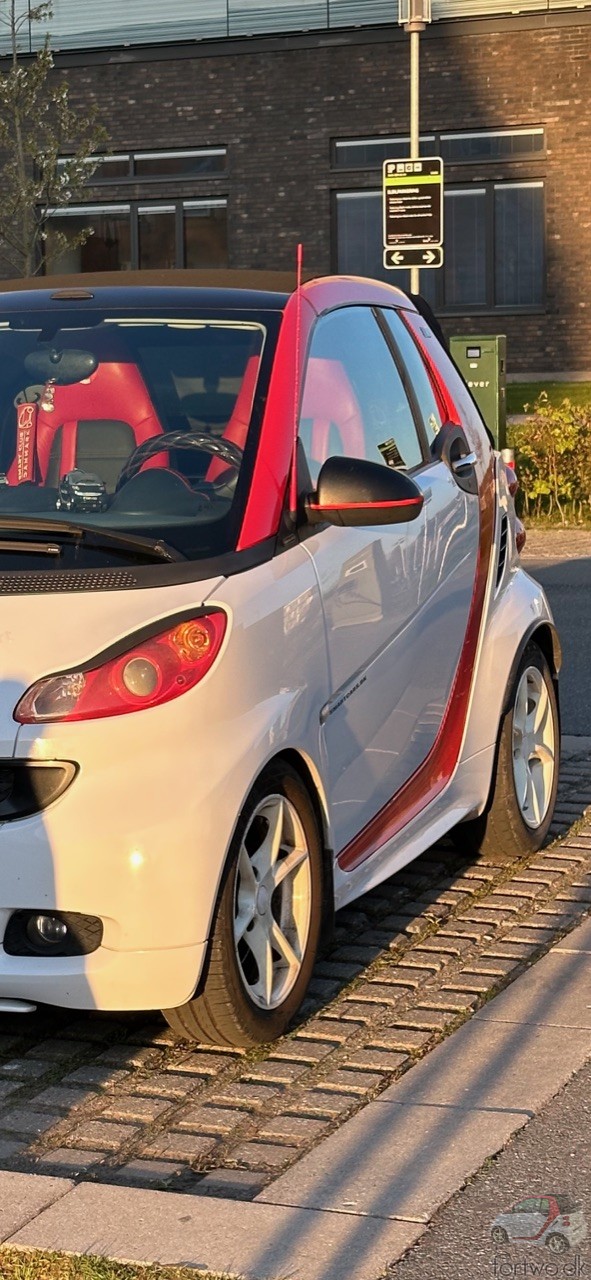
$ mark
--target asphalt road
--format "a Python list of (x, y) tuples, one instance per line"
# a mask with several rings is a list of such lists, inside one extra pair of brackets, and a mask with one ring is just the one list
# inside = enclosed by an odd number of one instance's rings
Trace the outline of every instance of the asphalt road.
[(541, 1244), (496, 1246), (491, 1241), (491, 1224), (499, 1213), (528, 1196), (569, 1195), (580, 1205), (591, 1229), (591, 1062), (579, 1072), (556, 1098), (517, 1135), (497, 1158), (489, 1162), (464, 1189), (457, 1193), (435, 1217), (428, 1231), (404, 1259), (388, 1269), (388, 1280), (497, 1280), (541, 1276), (565, 1280), (569, 1277), (585, 1277), (591, 1275), (591, 1243), (589, 1237), (563, 1256), (556, 1256)]
[(563, 648), (563, 666), (560, 683), (561, 695), (562, 729), (565, 735), (591, 736), (591, 555), (573, 558), (549, 559), (525, 559), (525, 566), (528, 572), (539, 580), (546, 592), (558, 627)]

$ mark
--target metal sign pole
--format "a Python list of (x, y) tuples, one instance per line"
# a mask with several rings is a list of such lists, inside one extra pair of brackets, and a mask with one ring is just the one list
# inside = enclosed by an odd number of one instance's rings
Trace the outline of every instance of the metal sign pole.
[[(420, 158), (420, 126), (419, 122), (420, 82), (419, 70), (420, 34), (431, 20), (431, 0), (399, 0), (399, 22), (410, 35), (410, 158), (414, 161)], [(420, 292), (420, 275), (418, 267), (414, 266), (410, 270), (410, 282), (411, 292), (416, 293)]]
[[(419, 119), (420, 85), (419, 73), (420, 27), (411, 27), (410, 34), (410, 156), (412, 160), (418, 160), (420, 153), (420, 126)], [(420, 293), (420, 272), (418, 267), (414, 266), (410, 270), (410, 288), (412, 293), (416, 294)]]

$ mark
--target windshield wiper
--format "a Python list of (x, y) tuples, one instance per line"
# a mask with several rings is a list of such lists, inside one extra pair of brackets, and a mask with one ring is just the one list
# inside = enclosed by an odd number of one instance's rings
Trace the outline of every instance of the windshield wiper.
[[(24, 550), (22, 544), (17, 548), (11, 541), (2, 537), (2, 531), (19, 534), (23, 532), (37, 534), (54, 540), (58, 544), (67, 541), (82, 544), (89, 548), (98, 549), (128, 551), (153, 559), (170, 562), (181, 561), (187, 559), (179, 551), (162, 540), (60, 520), (45, 520), (41, 518), (15, 515), (0, 517), (0, 548)], [(35, 542), (31, 538), (31, 551), (36, 550)], [(47, 550), (45, 554), (56, 554), (52, 547), (51, 551)]]

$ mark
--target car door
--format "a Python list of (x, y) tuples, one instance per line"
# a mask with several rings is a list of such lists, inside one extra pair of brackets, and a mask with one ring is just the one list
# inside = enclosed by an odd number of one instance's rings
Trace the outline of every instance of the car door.
[(534, 1239), (542, 1232), (549, 1212), (543, 1212), (542, 1205), (547, 1202), (532, 1198), (525, 1200), (514, 1207), (511, 1213), (511, 1221), (510, 1236), (514, 1239)]
[(313, 483), (325, 458), (338, 453), (408, 470), (424, 494), (425, 504), (420, 516), (409, 524), (349, 529), (326, 527), (309, 537), (305, 544), (314, 564), (323, 603), (330, 674), (330, 695), (320, 715), (336, 851), (342, 868), (351, 869), (379, 847), (380, 835), (373, 830), (366, 846), (358, 837), (391, 808), (393, 800), (429, 757), (440, 732), (466, 630), (473, 587), (478, 538), (478, 498), (465, 493), (438, 443), (448, 437), (420, 352), (399, 317), (361, 306), (343, 307), (320, 317), (313, 332), (304, 373), (300, 438)]
[[(425, 551), (425, 523), (422, 515), (408, 524), (343, 529), (326, 525), (304, 542), (314, 565), (323, 604), (330, 675), (330, 695), (321, 711), (321, 732), (326, 764), (336, 847), (341, 850), (368, 822), (409, 775), (418, 762), (415, 734), (425, 708), (422, 678), (414, 663), (420, 587)], [(326, 457), (337, 455), (367, 458), (381, 465), (405, 466), (413, 473), (424, 465), (426, 448), (419, 436), (402, 380), (372, 309), (357, 306), (340, 308), (320, 318), (313, 333), (304, 374), (300, 427), (300, 439), (313, 484)]]
[[(395, 309), (382, 309), (381, 315), (391, 337), (409, 397), (428, 439), (430, 462), (415, 478), (425, 497), (425, 550), (419, 594), (421, 616), (420, 643), (424, 657), (421, 666), (434, 689), (425, 744), (428, 749), (433, 745), (433, 731), (438, 732), (450, 698), (465, 637), (472, 600), (477, 562), (480, 526), (480, 503), (474, 468), (464, 462), (471, 449), (461, 426), (444, 422), (427, 369), (415, 341), (400, 314)], [(429, 661), (436, 652), (438, 662)]]

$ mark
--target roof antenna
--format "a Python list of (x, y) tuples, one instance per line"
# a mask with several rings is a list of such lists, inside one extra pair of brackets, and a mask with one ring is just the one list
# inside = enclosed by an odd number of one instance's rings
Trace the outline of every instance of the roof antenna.
[(300, 348), (301, 334), (301, 325), (302, 297), (301, 293), (303, 261), (303, 244), (298, 242), (296, 257), (296, 324), (295, 347), (294, 390), (294, 413), (292, 463), (291, 469), (289, 507), (295, 521), (297, 510), (297, 446), (299, 423), (300, 378), (301, 354)]

